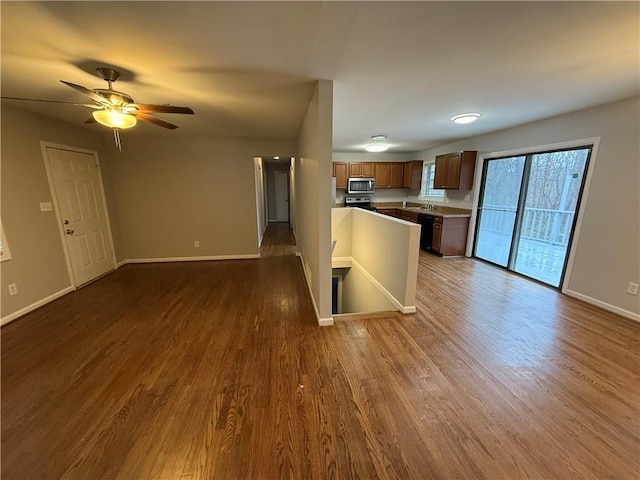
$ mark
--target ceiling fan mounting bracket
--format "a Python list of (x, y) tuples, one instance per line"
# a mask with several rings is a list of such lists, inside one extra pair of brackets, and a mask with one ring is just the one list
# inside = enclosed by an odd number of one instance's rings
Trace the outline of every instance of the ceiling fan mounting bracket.
[(119, 78), (120, 74), (119, 72), (110, 68), (103, 67), (101, 68), (97, 68), (96, 70), (98, 74), (98, 76), (109, 83), (114, 82)]

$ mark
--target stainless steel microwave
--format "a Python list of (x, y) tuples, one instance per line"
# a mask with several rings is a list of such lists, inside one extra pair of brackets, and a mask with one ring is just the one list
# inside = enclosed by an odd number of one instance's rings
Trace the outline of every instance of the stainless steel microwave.
[(375, 178), (363, 178), (357, 177), (355, 178), (348, 178), (347, 191), (348, 194), (373, 194), (375, 191)]

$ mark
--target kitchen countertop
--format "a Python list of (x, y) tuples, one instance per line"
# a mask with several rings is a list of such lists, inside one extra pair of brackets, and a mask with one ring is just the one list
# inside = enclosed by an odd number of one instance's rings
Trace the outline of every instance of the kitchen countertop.
[[(453, 207), (441, 206), (434, 206), (433, 210), (428, 210), (422, 207), (422, 204), (416, 203), (408, 202), (407, 206), (403, 207), (401, 202), (372, 202), (372, 205), (378, 209), (395, 209), (404, 210), (408, 212), (416, 212), (435, 216), (451, 218), (458, 217), (471, 217), (471, 210)], [(335, 207), (342, 208), (346, 206), (342, 203), (338, 203)]]
[(372, 202), (372, 205), (379, 209), (389, 208), (393, 208), (410, 212), (415, 212), (442, 217), (471, 217), (471, 210), (453, 207), (442, 206), (438, 205), (433, 207), (431, 210), (425, 209), (423, 204), (407, 202), (407, 206), (403, 207), (401, 202), (382, 202), (378, 203)]

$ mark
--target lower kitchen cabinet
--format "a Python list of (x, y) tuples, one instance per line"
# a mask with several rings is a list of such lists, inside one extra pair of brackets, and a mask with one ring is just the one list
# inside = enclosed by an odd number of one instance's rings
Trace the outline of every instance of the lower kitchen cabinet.
[(390, 208), (378, 207), (376, 211), (379, 213), (390, 216), (396, 217), (396, 208)]
[(464, 256), (466, 249), (467, 238), (469, 223), (469, 217), (440, 217), (438, 216), (434, 218), (433, 233), (432, 250), (436, 253), (442, 256)]
[[(429, 213), (424, 213), (433, 219), (432, 235), (430, 246), (423, 249), (441, 256), (465, 256), (469, 221), (469, 217), (457, 217), (437, 215)], [(378, 207), (377, 212), (407, 221), (422, 224), (423, 229), (427, 225), (418, 220), (419, 216), (418, 212), (404, 209), (387, 207)]]

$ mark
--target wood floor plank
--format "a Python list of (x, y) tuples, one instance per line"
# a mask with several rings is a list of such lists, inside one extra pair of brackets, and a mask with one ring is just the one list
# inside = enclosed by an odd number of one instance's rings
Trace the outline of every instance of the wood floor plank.
[(587, 479), (636, 480), (640, 473), (640, 325), (565, 296), (556, 291), (473, 259), (443, 259), (421, 251), (418, 266), (417, 313), (409, 316), (391, 312), (341, 317), (332, 328), (318, 328), (291, 232), (287, 224), (270, 224), (258, 260), (128, 265), (1, 328), (2, 353), (1, 467), (2, 479), (276, 479)]

